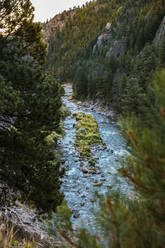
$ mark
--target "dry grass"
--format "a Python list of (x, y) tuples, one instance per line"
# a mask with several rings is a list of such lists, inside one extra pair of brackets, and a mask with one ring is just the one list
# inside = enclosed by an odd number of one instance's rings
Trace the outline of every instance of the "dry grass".
[(18, 240), (17, 236), (17, 232), (15, 231), (15, 227), (10, 225), (8, 222), (2, 222), (0, 226), (0, 248), (37, 248), (39, 247), (32, 242), (28, 242), (28, 241), (24, 239), (22, 240)]

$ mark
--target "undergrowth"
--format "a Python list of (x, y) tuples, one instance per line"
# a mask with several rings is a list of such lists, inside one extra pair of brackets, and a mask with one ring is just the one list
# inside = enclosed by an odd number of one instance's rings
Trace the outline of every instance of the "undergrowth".
[(76, 132), (76, 142), (75, 144), (78, 149), (80, 153), (80, 156), (85, 158), (88, 160), (89, 164), (93, 165), (97, 162), (96, 161), (93, 157), (92, 159), (91, 149), (91, 145), (96, 144), (104, 144), (99, 134), (98, 125), (95, 118), (90, 114), (86, 114), (82, 112), (80, 112), (75, 114), (76, 119), (77, 123)]

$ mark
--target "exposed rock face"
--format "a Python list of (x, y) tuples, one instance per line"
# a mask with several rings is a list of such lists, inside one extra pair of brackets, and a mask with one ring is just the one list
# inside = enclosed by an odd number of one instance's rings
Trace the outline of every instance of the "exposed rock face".
[(158, 42), (162, 39), (165, 34), (165, 15), (164, 17), (159, 28), (153, 41), (153, 42), (156, 46)]
[(113, 25), (109, 22), (110, 23), (107, 23), (105, 28), (107, 31), (111, 29), (111, 25)]
[[(34, 242), (37, 246), (38, 247), (44, 247), (42, 248), (51, 247), (59, 247), (59, 243), (54, 243), (54, 241), (49, 237), (47, 233), (43, 231), (43, 223), (39, 221), (37, 215), (34, 210), (29, 208), (26, 204), (23, 204), (18, 200), (21, 199), (21, 192), (15, 189), (10, 187), (0, 178), (0, 230), (5, 232), (7, 227), (6, 226), (6, 222), (9, 225), (14, 227), (14, 231), (16, 234), (16, 238), (21, 241), (25, 238), (28, 241), (34, 241)], [(15, 203), (14, 205), (12, 204)]]
[[(56, 247), (58, 246), (53, 246), (53, 244), (56, 245), (53, 240), (49, 237), (47, 233), (45, 233), (42, 229), (42, 225), (38, 220), (34, 213), (30, 212), (30, 210), (27, 206), (23, 205), (22, 206), (20, 205), (21, 206), (6, 207), (2, 208), (0, 212), (0, 216), (1, 220), (0, 223), (8, 223), (8, 225), (10, 225), (14, 227), (14, 231), (16, 234), (16, 239), (20, 240), (20, 241), (24, 239), (28, 241), (32, 241), (39, 247), (45, 247), (43, 248), (52, 247)], [(4, 230), (6, 228), (5, 224), (4, 226)]]
[[(114, 56), (116, 59), (125, 52), (126, 48), (126, 38), (122, 38), (121, 40), (115, 40), (113, 44), (109, 50), (106, 54), (106, 57)], [(100, 35), (97, 39), (97, 43), (94, 45), (93, 49), (93, 53), (95, 53), (96, 49), (96, 48), (100, 49), (104, 42), (109, 41), (111, 39), (113, 39), (113, 31), (111, 27), (112, 25), (110, 22), (106, 24), (105, 29), (106, 31)]]
[(75, 14), (77, 9), (76, 8), (68, 11), (64, 11), (63, 13), (57, 15), (48, 22), (44, 24), (43, 25), (43, 37), (46, 42), (49, 40), (51, 33), (56, 34), (56, 30), (58, 29), (62, 30), (65, 26), (65, 25), (69, 18), (73, 18), (73, 17)]
[(114, 41), (114, 43), (112, 47), (110, 49), (106, 54), (106, 57), (114, 56), (115, 59), (116, 57), (116, 59), (125, 52), (126, 46), (126, 40), (124, 37), (123, 39)]
[(112, 38), (111, 25), (110, 21), (109, 23), (106, 24), (105, 29), (106, 31), (100, 35), (97, 39), (97, 43), (94, 45), (93, 49), (93, 53), (95, 53), (96, 49), (97, 46), (98, 48), (99, 49), (105, 41), (107, 41)]
[(103, 33), (98, 37), (97, 42), (94, 46), (93, 49), (93, 54), (96, 50), (96, 47), (98, 47), (98, 49), (101, 47), (104, 42), (109, 40), (112, 36), (111, 32), (109, 31)]

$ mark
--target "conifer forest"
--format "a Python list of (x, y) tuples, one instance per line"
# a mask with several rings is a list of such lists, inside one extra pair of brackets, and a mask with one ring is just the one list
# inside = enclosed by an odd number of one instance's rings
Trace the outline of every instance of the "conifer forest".
[(0, 0), (0, 247), (5, 248), (124, 248), (165, 248), (165, 242), (165, 0), (92, 0), (83, 5), (66, 10), (42, 22), (36, 22), (34, 18), (35, 10), (31, 0)]

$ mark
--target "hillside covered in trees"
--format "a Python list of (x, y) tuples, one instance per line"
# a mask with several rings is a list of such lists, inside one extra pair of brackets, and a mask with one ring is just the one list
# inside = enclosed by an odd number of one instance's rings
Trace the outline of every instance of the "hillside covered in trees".
[[(11, 206), (18, 204), (21, 214), (22, 204), (16, 200), (26, 203), (31, 210), (36, 208), (37, 215), (25, 223), (28, 227), (38, 219), (47, 219), (41, 227), (58, 241), (55, 247), (98, 248), (164, 248), (165, 242), (165, 0), (96, 0), (58, 15), (43, 24), (34, 22), (34, 9), (30, 0), (1, 0), (0, 5), (0, 198), (0, 246), (4, 248), (9, 247), (38, 247), (38, 238), (37, 233), (30, 236), (30, 240), (37, 244), (22, 244), (22, 239), (27, 238), (27, 233), (16, 223), (13, 228), (11, 218), (13, 214)], [(112, 182), (108, 182), (105, 195), (97, 195), (95, 203), (93, 198), (89, 200), (91, 205), (85, 205), (85, 189), (89, 191), (91, 185), (87, 185), (85, 180), (91, 176), (93, 185), (99, 189), (107, 180), (101, 172), (99, 157), (93, 157), (93, 151), (95, 147), (107, 153), (110, 158), (114, 157), (114, 168), (109, 166), (109, 161), (106, 157), (106, 167), (117, 171), (115, 176), (122, 178), (131, 190), (125, 193), (115, 188)], [(102, 136), (96, 115), (86, 109), (79, 113), (81, 106), (75, 100), (99, 100), (118, 114), (118, 126), (114, 128), (115, 123), (103, 118), (113, 128), (107, 132), (111, 135), (110, 143), (115, 142), (114, 150), (107, 149), (105, 141)], [(92, 220), (94, 229), (80, 225), (75, 227), (71, 221), (71, 216), (78, 219), (79, 215), (74, 209), (69, 209), (65, 200), (61, 184), (65, 184), (67, 192), (84, 200), (77, 207), (86, 207), (100, 205), (95, 210), (95, 216)], [(127, 150), (122, 157), (115, 157), (117, 147), (115, 137), (119, 138), (117, 131), (122, 133)], [(67, 127), (65, 131), (69, 138), (65, 139), (62, 123), (64, 112), (61, 100), (75, 109), (64, 123)], [(60, 84), (64, 82), (71, 82), (73, 88), (73, 95), (66, 95), (62, 98), (64, 91)], [(4, 188), (4, 182), (15, 191), (20, 191), (19, 200), (16, 195), (8, 202), (7, 196), (11, 194)], [(21, 242), (9, 242), (9, 238), (13, 239), (14, 234), (10, 235), (10, 231), (16, 227), (20, 234)], [(2, 229), (5, 211), (8, 210), (6, 229)], [(43, 243), (40, 247), (54, 247), (54, 241), (50, 238), (48, 246)], [(85, 181), (84, 188), (80, 183), (79, 177)], [(76, 208), (76, 199), (72, 199), (74, 207)], [(60, 151), (62, 156), (62, 144), (64, 155), (60, 160)], [(52, 218), (48, 228), (48, 217)], [(97, 176), (103, 180), (93, 180)], [(75, 168), (70, 169), (70, 165), (74, 164)], [(113, 175), (113, 170), (106, 173)], [(62, 134), (66, 143), (62, 142)], [(79, 173), (78, 177), (75, 171)]]
[(46, 44), (42, 41), (41, 24), (33, 22), (34, 15), (33, 14), (34, 9), (30, 1), (22, 0), (12, 1), (4, 0), (0, 2), (0, 104), (0, 176), (11, 185), (17, 188), (21, 191), (24, 198), (37, 206), (40, 210), (48, 212), (54, 210), (61, 203), (63, 196), (60, 192), (60, 178), (63, 174), (59, 167), (60, 166), (58, 156), (52, 148), (56, 149), (57, 138), (61, 131), (61, 87), (51, 74), (44, 73), (44, 66), (46, 54)]
[(123, 1), (104, 0), (100, 1), (93, 1), (87, 4), (83, 7), (77, 9), (73, 17), (68, 20), (65, 26), (62, 30), (56, 29), (56, 34), (52, 33), (49, 42), (49, 50), (47, 63), (54, 71), (57, 77), (62, 81), (71, 81), (77, 98), (87, 99), (91, 98), (94, 99), (99, 98), (104, 99), (105, 104), (112, 106), (117, 112), (141, 112), (141, 103), (145, 101), (147, 90), (151, 85), (154, 73), (159, 70), (164, 66), (164, 49), (165, 45), (164, 34), (164, 22), (163, 18), (165, 14), (165, 2), (162, 0), (140, 0), (136, 1), (126, 0)]

